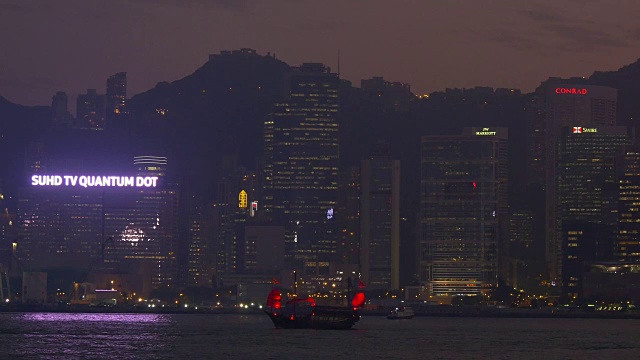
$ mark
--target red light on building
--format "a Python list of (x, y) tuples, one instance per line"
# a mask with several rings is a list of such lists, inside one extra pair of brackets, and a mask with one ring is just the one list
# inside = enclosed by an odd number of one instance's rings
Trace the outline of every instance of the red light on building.
[(560, 94), (569, 94), (586, 95), (588, 92), (586, 88), (580, 88), (582, 89), (576, 88), (563, 88), (559, 87), (555, 89), (555, 93)]

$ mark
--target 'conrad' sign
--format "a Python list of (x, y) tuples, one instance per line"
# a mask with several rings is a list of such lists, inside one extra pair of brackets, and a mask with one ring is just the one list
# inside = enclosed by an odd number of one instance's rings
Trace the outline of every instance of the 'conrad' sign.
[(586, 88), (567, 88), (559, 87), (555, 89), (555, 93), (560, 94), (571, 94), (582, 95), (586, 95), (588, 92)]

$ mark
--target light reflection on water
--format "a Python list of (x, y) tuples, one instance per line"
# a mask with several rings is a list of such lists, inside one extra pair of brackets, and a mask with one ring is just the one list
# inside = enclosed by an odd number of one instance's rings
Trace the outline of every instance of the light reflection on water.
[(92, 322), (105, 322), (128, 323), (157, 323), (170, 321), (168, 315), (158, 314), (112, 314), (90, 313), (26, 313), (22, 315), (22, 319), (29, 321), (47, 321), (62, 322), (69, 321)]
[(429, 318), (415, 318), (411, 320), (391, 321), (381, 317), (364, 317), (352, 331), (281, 330), (274, 329), (266, 315), (197, 315), (121, 314), (0, 313), (0, 359), (203, 359), (332, 359), (520, 359), (637, 359), (640, 353), (639, 320), (555, 319)]

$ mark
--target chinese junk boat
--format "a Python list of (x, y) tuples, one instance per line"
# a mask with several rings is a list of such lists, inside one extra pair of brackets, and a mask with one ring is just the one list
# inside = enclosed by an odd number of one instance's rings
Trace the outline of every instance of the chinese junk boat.
[(294, 293), (294, 298), (282, 305), (282, 293), (276, 288), (270, 292), (267, 301), (267, 305), (269, 309), (265, 311), (269, 316), (276, 328), (291, 329), (351, 329), (360, 318), (358, 310), (364, 305), (365, 300), (364, 293), (360, 291), (356, 293), (351, 302), (351, 306), (318, 306), (313, 298), (309, 297), (303, 298), (297, 298)]

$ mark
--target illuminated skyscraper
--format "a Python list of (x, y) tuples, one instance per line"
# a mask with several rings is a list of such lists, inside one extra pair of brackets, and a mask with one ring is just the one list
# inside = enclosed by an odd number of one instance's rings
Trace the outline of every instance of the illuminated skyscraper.
[(400, 161), (392, 159), (386, 146), (380, 146), (369, 159), (361, 162), (361, 186), (362, 191), (360, 212), (361, 216), (360, 247), (360, 262), (363, 279), (371, 289), (399, 290), (399, 249), (400, 245), (399, 224)]
[(562, 127), (587, 127), (616, 126), (617, 90), (613, 88), (590, 85), (584, 85), (584, 80), (580, 78), (568, 79), (550, 78), (536, 90), (531, 108), (533, 119), (530, 131), (529, 158), (529, 179), (531, 183), (541, 184), (544, 190), (545, 202), (545, 254), (550, 280), (559, 280), (562, 248), (560, 229), (555, 201), (557, 197), (556, 178), (558, 156), (557, 151)]
[(127, 83), (126, 72), (121, 72), (113, 75), (108, 78), (106, 84), (106, 116), (107, 124), (110, 128), (115, 126), (119, 126), (118, 122), (127, 114), (126, 101), (126, 93)]
[(352, 166), (340, 174), (341, 179), (339, 186), (339, 204), (336, 216), (339, 231), (338, 234), (338, 249), (337, 258), (340, 264), (351, 264), (356, 265), (360, 263), (360, 203), (361, 191), (360, 166)]
[[(156, 288), (174, 286), (176, 281), (176, 251), (178, 236), (178, 191), (159, 180), (156, 187), (141, 186), (119, 187), (115, 185), (95, 187), (78, 185), (64, 186), (25, 186), (19, 191), (17, 218), (18, 228), (18, 256), (23, 266), (35, 269), (66, 268), (69, 274), (86, 273), (90, 271), (117, 272), (136, 272), (141, 268), (148, 269), (149, 282)], [(139, 176), (159, 176), (159, 172), (150, 172), (147, 168), (137, 172)], [(127, 172), (134, 173), (132, 167), (128, 167)], [(58, 168), (51, 171), (62, 171)], [(80, 281), (87, 280), (75, 278)]]
[[(556, 209), (556, 217), (553, 223), (562, 245), (561, 262), (561, 271), (563, 291), (568, 300), (577, 299), (580, 295), (583, 267), (587, 261), (603, 261), (612, 260), (616, 224), (618, 217), (618, 193), (620, 186), (616, 174), (616, 159), (625, 147), (631, 144), (632, 134), (627, 127), (605, 126), (596, 127), (561, 127), (559, 143), (556, 185), (557, 195), (552, 204)], [(604, 254), (597, 258), (595, 254), (596, 249), (605, 247), (597, 252)]]
[(619, 182), (618, 217), (618, 233), (615, 251), (617, 260), (626, 263), (640, 263), (640, 147), (630, 147), (624, 149), (622, 156), (622, 166)]
[(507, 207), (507, 128), (466, 128), (461, 136), (423, 136), (421, 147), (421, 204), (419, 258), (419, 277), (428, 284), (431, 295), (439, 297), (444, 301), (450, 301), (453, 295), (478, 295), (497, 283), (499, 276), (504, 276), (504, 255), (501, 251), (505, 239)]
[(106, 127), (105, 102), (105, 95), (101, 95), (97, 94), (96, 89), (88, 89), (86, 94), (78, 95), (77, 102), (77, 109), (76, 116), (79, 127), (92, 130), (104, 130)]
[[(286, 226), (286, 254), (289, 259), (307, 268), (324, 269), (328, 270), (328, 262), (335, 254), (337, 240), (334, 227), (334, 212), (337, 202), (339, 154), (338, 135), (338, 99), (339, 77), (323, 64), (307, 63), (295, 69), (288, 77), (286, 83), (288, 87), (288, 99), (282, 102), (276, 103), (265, 136), (267, 151), (265, 168), (267, 175), (265, 187), (265, 198), (272, 203), (267, 204), (275, 221)], [(272, 133), (272, 140), (267, 138)]]

